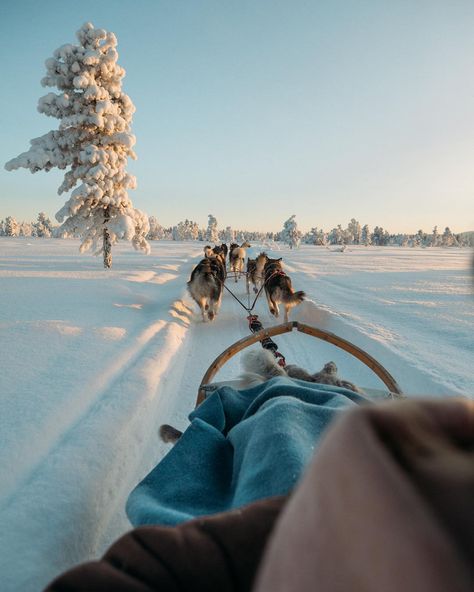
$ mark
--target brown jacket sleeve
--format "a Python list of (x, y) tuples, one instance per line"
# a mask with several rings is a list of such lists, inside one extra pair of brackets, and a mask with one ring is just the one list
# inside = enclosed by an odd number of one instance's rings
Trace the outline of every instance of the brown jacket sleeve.
[(87, 563), (70, 570), (51, 583), (46, 592), (148, 592), (155, 590), (170, 592), (189, 590), (204, 590), (208, 592), (247, 591), (251, 589), (253, 580), (265, 543), (277, 516), (285, 501), (284, 497), (275, 497), (252, 504), (241, 509), (191, 521), (174, 528), (153, 526), (136, 528), (118, 540), (99, 561)]
[(274, 528), (254, 592), (292, 592), (310, 590), (325, 592), (471, 592), (474, 588), (474, 401), (465, 399), (425, 401), (415, 400), (357, 408), (336, 422), (329, 431), (303, 480), (291, 497)]

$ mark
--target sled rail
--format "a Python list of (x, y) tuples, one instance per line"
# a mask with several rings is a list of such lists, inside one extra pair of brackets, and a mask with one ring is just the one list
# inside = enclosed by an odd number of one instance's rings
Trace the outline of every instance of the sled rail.
[(206, 391), (205, 386), (209, 384), (217, 372), (231, 358), (244, 349), (264, 339), (285, 333), (291, 332), (295, 329), (298, 331), (332, 344), (347, 352), (358, 359), (375, 373), (387, 387), (390, 392), (396, 395), (402, 396), (403, 394), (395, 379), (391, 375), (378, 361), (359, 347), (344, 339), (330, 332), (320, 329), (295, 321), (286, 323), (262, 330), (239, 340), (230, 346), (219, 355), (212, 363), (209, 367), (204, 376), (199, 387), (196, 406), (203, 402), (206, 396)]

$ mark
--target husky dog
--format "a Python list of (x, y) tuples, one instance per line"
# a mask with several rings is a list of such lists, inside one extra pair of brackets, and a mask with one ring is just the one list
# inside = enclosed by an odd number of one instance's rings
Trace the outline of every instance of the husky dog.
[(244, 270), (244, 265), (246, 254), (246, 248), (250, 248), (251, 245), (245, 241), (241, 246), (232, 244), (229, 254), (230, 262), (230, 267), (231, 271), (235, 273), (235, 282), (237, 282)]
[[(352, 383), (340, 378), (337, 373), (337, 365), (332, 361), (325, 364), (321, 371), (311, 374), (307, 371), (295, 365), (288, 365), (283, 368), (278, 363), (274, 355), (269, 350), (263, 349), (258, 349), (250, 350), (243, 356), (242, 361), (244, 372), (240, 377), (240, 384), (239, 389), (246, 389), (255, 386), (272, 378), (280, 376), (284, 376), (305, 381), (341, 387), (351, 390), (355, 392), (364, 394), (362, 390)], [(159, 435), (164, 442), (171, 443), (175, 443), (183, 433), (167, 423), (160, 426)]]
[(246, 279), (246, 284), (247, 294), (251, 293), (250, 292), (250, 283), (251, 279), (253, 284), (254, 283), (254, 293), (255, 291), (255, 284), (253, 279), (255, 275), (256, 267), (256, 259), (247, 258)]
[(228, 255), (229, 257), (229, 266), (231, 262), (232, 251), (237, 248), (239, 248), (239, 245), (235, 243), (231, 243), (229, 247)]
[(206, 245), (204, 248), (204, 254), (206, 258), (212, 257), (214, 253), (213, 254), (213, 249), (210, 245)]
[(294, 307), (302, 302), (306, 296), (304, 291), (299, 291), (295, 292), (292, 287), (292, 283), (290, 278), (283, 270), (281, 262), (281, 258), (277, 259), (273, 259), (267, 258), (264, 268), (264, 273), (265, 291), (271, 315), (278, 317), (279, 313), (278, 303), (283, 303), (285, 311), (285, 322), (288, 322), (288, 315), (290, 308)]
[(217, 314), (221, 304), (222, 295), (225, 278), (225, 266), (221, 255), (214, 255), (200, 261), (193, 270), (190, 279), (187, 284), (188, 290), (190, 294), (200, 308), (202, 314), (203, 322), (207, 320), (212, 321)]
[(213, 247), (212, 252), (213, 256), (220, 258), (221, 263), (222, 261), (224, 275), (224, 279), (225, 279), (227, 274), (226, 265), (226, 261), (227, 247), (225, 244), (221, 244), (223, 245)]
[(220, 246), (221, 249), (224, 254), (224, 263), (228, 253), (228, 248), (226, 244), (224, 243), (223, 242)]
[(257, 293), (264, 282), (264, 267), (268, 257), (265, 252), (261, 252), (256, 259), (247, 259), (247, 293), (251, 292), (250, 291), (250, 283), (254, 284), (253, 285), (253, 289), (254, 293)]
[(242, 388), (248, 388), (277, 376), (286, 376), (304, 381), (343, 387), (358, 393), (362, 392), (357, 386), (350, 382), (339, 377), (336, 364), (332, 361), (326, 363), (320, 371), (312, 374), (296, 365), (286, 365), (284, 368), (279, 365), (277, 359), (269, 350), (263, 349), (251, 350), (243, 356), (242, 361), (245, 372), (241, 377), (243, 384)]

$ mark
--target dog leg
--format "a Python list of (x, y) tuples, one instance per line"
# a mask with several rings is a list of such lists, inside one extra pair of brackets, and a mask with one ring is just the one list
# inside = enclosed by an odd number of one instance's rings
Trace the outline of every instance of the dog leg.
[(270, 313), (273, 315), (274, 315), (274, 311), (272, 301), (267, 291), (265, 289), (265, 292), (269, 309)]
[(277, 319), (279, 316), (279, 309), (277, 301), (272, 299), (272, 301), (274, 312), (272, 313)]
[(205, 298), (203, 298), (199, 301), (199, 305), (201, 310), (203, 321), (204, 322), (208, 321), (207, 320), (207, 313), (209, 306)]
[(285, 306), (285, 314), (284, 312), (285, 323), (288, 323), (288, 317), (290, 306), (286, 305)]

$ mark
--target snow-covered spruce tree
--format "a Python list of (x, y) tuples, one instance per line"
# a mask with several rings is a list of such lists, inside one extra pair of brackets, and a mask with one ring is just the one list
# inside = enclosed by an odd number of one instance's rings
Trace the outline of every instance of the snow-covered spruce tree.
[(18, 236), (19, 234), (19, 225), (17, 221), (14, 217), (10, 216), (9, 216), (5, 219), (4, 228), (5, 236), (14, 237)]
[(299, 246), (302, 234), (297, 228), (297, 224), (295, 218), (297, 216), (293, 215), (284, 223), (281, 240), (289, 245), (290, 249), (294, 248)]
[(29, 222), (23, 221), (19, 224), (19, 236), (28, 237), (34, 236), (33, 235), (33, 224)]
[(164, 229), (159, 223), (155, 216), (149, 216), (149, 231), (147, 235), (147, 239), (152, 240), (160, 240), (164, 238)]
[(235, 242), (235, 234), (231, 227), (227, 226), (224, 232), (223, 239), (224, 242), (230, 244)]
[(359, 222), (353, 218), (349, 222), (347, 229), (347, 233), (349, 236), (349, 244), (354, 244), (358, 245), (361, 241), (361, 234), (362, 230)]
[(217, 219), (213, 215), (209, 214), (208, 217), (208, 226), (206, 232), (205, 240), (209, 242), (218, 243), (219, 241), (217, 226)]
[(50, 238), (52, 235), (52, 225), (51, 221), (43, 211), (38, 214), (37, 222), (35, 224), (36, 236), (41, 237), (45, 237)]
[(457, 246), (458, 242), (455, 236), (452, 232), (449, 227), (446, 227), (441, 238), (441, 245), (444, 246), (448, 247), (453, 246)]
[(136, 188), (136, 179), (125, 170), (128, 157), (136, 158), (133, 149), (135, 138), (130, 132), (130, 126), (135, 108), (131, 100), (121, 89), (121, 81), (126, 72), (117, 63), (116, 36), (87, 22), (77, 33), (79, 45), (66, 44), (57, 49), (46, 62), (47, 74), (42, 80), (42, 86), (57, 87), (59, 94), (49, 93), (39, 100), (38, 111), (61, 120), (59, 128), (31, 141), (31, 149), (5, 164), (7, 171), (25, 167), (34, 173), (40, 170), (48, 171), (55, 167), (68, 170), (57, 194), (73, 190), (70, 198), (55, 216), (61, 224), (62, 235), (78, 235), (82, 236), (81, 253), (92, 248), (97, 255), (102, 250), (106, 269), (112, 266), (111, 246), (120, 238), (130, 240), (135, 248), (149, 252), (150, 248), (145, 238), (149, 229), (147, 216), (133, 207), (126, 190)]
[(361, 232), (361, 236), (360, 240), (363, 245), (368, 247), (371, 243), (371, 234), (369, 228), (367, 224), (365, 224), (362, 228)]

